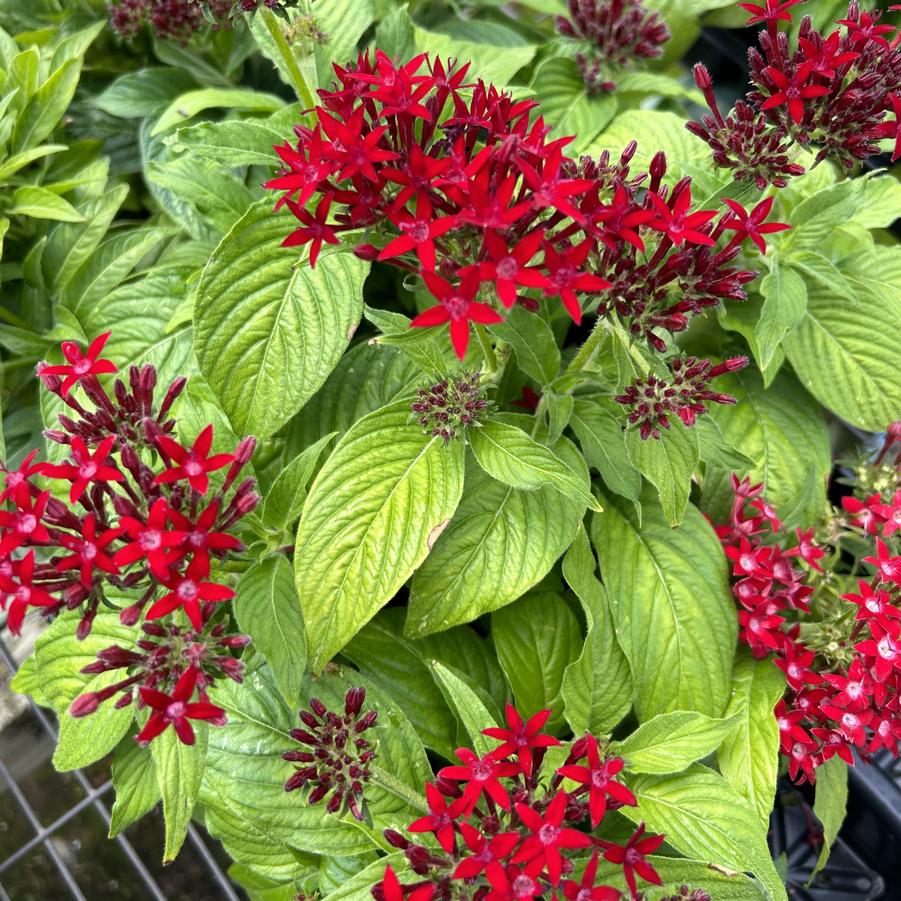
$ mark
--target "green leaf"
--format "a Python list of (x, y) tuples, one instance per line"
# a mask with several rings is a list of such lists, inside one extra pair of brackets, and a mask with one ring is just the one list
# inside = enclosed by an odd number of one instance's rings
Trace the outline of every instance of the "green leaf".
[(681, 527), (672, 529), (648, 491), (642, 498), (641, 524), (632, 504), (611, 495), (609, 508), (593, 519), (591, 536), (600, 560), (602, 577), (610, 599), (618, 637), (632, 668), (636, 711), (641, 721), (675, 710), (696, 711), (714, 717), (720, 716), (728, 702), (737, 626), (735, 607), (729, 587), (726, 560), (711, 526), (693, 505), (688, 505)]
[(523, 716), (529, 717), (545, 709), (552, 711), (547, 728), (555, 732), (563, 723), (561, 691), (565, 670), (579, 655), (582, 642), (578, 621), (561, 595), (556, 592), (535, 592), (527, 595), (514, 604), (493, 613), (491, 619), (492, 636), (501, 665), (512, 687), (517, 708)]
[(115, 79), (93, 102), (96, 107), (109, 115), (122, 118), (141, 118), (152, 115), (161, 105), (169, 103), (175, 98), (183, 94), (197, 84), (192, 76), (183, 70), (167, 67), (156, 67), (143, 69), (125, 74)]
[(566, 667), (561, 687), (565, 718), (576, 735), (589, 731), (595, 734), (609, 734), (631, 708), (633, 691), (631, 673), (628, 662), (616, 638), (609, 604), (604, 587), (596, 577), (596, 563), (585, 528), (580, 523), (575, 539), (563, 559), (563, 577), (580, 600), (586, 621), (587, 633), (580, 656)]
[[(786, 337), (784, 343), (787, 355), (802, 383), (821, 403), (853, 425), (868, 431), (879, 431), (901, 414), (901, 381), (897, 377), (901, 359), (901, 350), (895, 338), (901, 331), (901, 247), (878, 247), (866, 257), (854, 259), (854, 271), (860, 275), (857, 282), (860, 292), (857, 304), (839, 291), (821, 284), (808, 286), (809, 295), (806, 313), (800, 325)], [(867, 279), (868, 272), (878, 280), (875, 285)]]
[(888, 228), (898, 219), (901, 206), (901, 183), (890, 172), (875, 174), (866, 179), (866, 199), (854, 215), (852, 221), (868, 229)]
[(518, 306), (514, 306), (508, 313), (506, 319), (502, 322), (488, 327), (489, 332), (497, 338), (510, 344), (514, 350), (519, 367), (525, 375), (535, 380), (540, 385), (547, 385), (556, 377), (560, 366), (560, 353), (553, 333), (549, 325), (540, 317)]
[(736, 659), (732, 685), (732, 696), (725, 714), (738, 716), (737, 722), (724, 740), (718, 752), (718, 763), (721, 773), (747, 800), (757, 812), (761, 824), (766, 827), (772, 810), (778, 772), (779, 744), (779, 730), (773, 711), (776, 704), (786, 691), (785, 677), (770, 659), (755, 660), (747, 649), (741, 649)]
[[(498, 609), (515, 600), (540, 581), (571, 542), (584, 512), (584, 504), (565, 496), (549, 485), (532, 491), (514, 489), (490, 478), (477, 464), (467, 466), (465, 492), (451, 523), (435, 544), (425, 562), (416, 573), (412, 582), (406, 629), (408, 635), (421, 636), (473, 620), (482, 614)], [(565, 437), (552, 446), (554, 453), (587, 480), (587, 469), (577, 450)]]
[(264, 112), (274, 112), (281, 109), (285, 104), (284, 100), (278, 96), (243, 88), (203, 88), (185, 93), (173, 100), (158, 119), (151, 132), (151, 136), (159, 135), (210, 108), (237, 109)]
[(348, 879), (341, 883), (339, 887), (323, 896), (323, 901), (369, 901), (372, 897), (373, 886), (383, 880), (388, 866), (392, 867), (396, 873), (403, 874), (408, 865), (404, 852), (396, 851), (374, 861)]
[(276, 431), (309, 400), (338, 362), (362, 315), (362, 285), (370, 265), (345, 252), (324, 254), (313, 269), (305, 259), (298, 261), (295, 251), (280, 244), (291, 228), (289, 219), (272, 214), (268, 199), (252, 207), (234, 226), (214, 252), (198, 284), (194, 321), (194, 349), (201, 369), (239, 433), (266, 436)]
[(37, 146), (47, 138), (57, 126), (68, 108), (78, 84), (82, 65), (82, 60), (77, 58), (66, 61), (56, 69), (31, 98), (17, 119), (11, 141), (11, 150), (18, 152)]
[[(817, 520), (825, 504), (825, 483), (832, 466), (828, 432), (821, 410), (788, 372), (781, 373), (769, 388), (764, 390), (760, 374), (747, 369), (741, 372), (720, 377), (717, 388), (736, 397), (738, 403), (733, 406), (716, 405), (710, 413), (727, 440), (755, 461), (753, 466), (735, 468), (738, 477), (749, 476), (753, 483), (764, 482), (768, 501), (778, 509), (782, 519), (792, 525), (801, 525)], [(703, 483), (703, 508), (717, 523), (725, 521), (732, 500), (731, 469), (709, 467)], [(800, 458), (805, 459), (805, 467), (799, 468), (795, 462)]]
[(186, 839), (194, 808), (199, 796), (205, 765), (209, 725), (201, 722), (193, 724), (196, 740), (194, 745), (183, 744), (178, 738), (173, 728), (169, 728), (151, 742), (150, 749), (156, 771), (165, 822), (165, 840), (163, 863), (168, 863), (174, 860)]
[(745, 467), (754, 466), (754, 460), (740, 451), (726, 439), (716, 420), (709, 416), (701, 416), (694, 427), (698, 437), (700, 458), (704, 463), (717, 468), (724, 468), (731, 471)]
[(440, 439), (425, 436), (410, 420), (409, 406), (402, 401), (365, 416), (344, 435), (312, 484), (298, 530), (295, 563), (298, 589), (308, 633), (312, 669), (316, 672), (389, 600), (423, 560), (452, 517), (463, 491), (463, 446), (456, 441), (444, 447)]
[(845, 179), (806, 198), (792, 210), (788, 220), (792, 227), (784, 239), (784, 249), (791, 248), (792, 254), (799, 250), (810, 250), (817, 252), (827, 241), (836, 227), (843, 225), (853, 218), (866, 199), (867, 189), (866, 179)]
[(649, 831), (666, 834), (667, 843), (685, 855), (732, 870), (750, 872), (759, 880), (771, 901), (786, 901), (787, 897), (784, 886), (773, 865), (766, 842), (766, 831), (760, 824), (755, 812), (750, 810), (746, 801), (720, 774), (696, 764), (684, 773), (663, 776), (643, 775), (629, 780), (629, 786), (638, 798), (638, 807), (622, 807), (619, 812), (637, 823), (645, 820)]
[(569, 147), (574, 154), (584, 150), (615, 115), (617, 107), (616, 97), (612, 92), (589, 93), (575, 60), (562, 57), (551, 57), (537, 67), (531, 85), (541, 103), (541, 113), (553, 130), (554, 138), (576, 135), (576, 139)]
[(16, 189), (12, 195), (13, 206), (8, 209), (8, 215), (21, 215), (64, 222), (82, 222), (83, 218), (69, 202), (53, 192), (42, 187), (27, 186)]
[(47, 707), (52, 706), (43, 693), (42, 682), (38, 669), (36, 656), (33, 654), (23, 660), (8, 686), (14, 692), (24, 695), (29, 695), (38, 705)]
[(265, 120), (250, 119), (241, 121), (205, 122), (178, 129), (174, 136), (167, 137), (166, 142), (176, 149), (187, 149), (193, 154), (230, 167), (256, 165), (275, 166), (279, 160), (272, 147), (285, 141), (286, 137)]
[(138, 745), (132, 736), (126, 736), (118, 746), (112, 764), (112, 779), (116, 794), (115, 802), (112, 807), (109, 833), (109, 837), (113, 838), (152, 810), (161, 799), (155, 764), (151, 751)]
[(456, 721), (433, 677), (431, 665), (433, 659), (423, 643), (404, 638), (402, 634), (403, 610), (387, 609), (366, 625), (345, 647), (343, 654), (355, 663), (360, 670), (400, 706), (425, 744), (445, 757), (451, 758), (455, 747)]
[(0, 165), (0, 182), (4, 181), (24, 167), (37, 160), (56, 153), (67, 150), (67, 146), (60, 144), (45, 144), (9, 157)]
[(415, 386), (423, 382), (423, 372), (402, 353), (390, 347), (363, 343), (354, 346), (343, 356), (322, 387), (288, 425), (286, 436), (286, 456), (292, 456), (311, 446), (327, 435), (336, 433), (340, 436), (365, 415), (403, 398), (413, 398)]
[(497, 742), (482, 734), (482, 730), (496, 726), (496, 722), (478, 696), (453, 668), (438, 661), (432, 661), (432, 668), (435, 680), (444, 695), (445, 699), (466, 731), (473, 750), (481, 756), (497, 747)]
[(289, 704), (296, 706), (307, 662), (306, 633), (290, 564), (283, 555), (268, 558), (253, 566), (242, 575), (237, 585), (234, 612), (241, 630), (252, 637), (254, 645), (270, 664), (280, 689)]
[(607, 489), (636, 502), (641, 494), (641, 475), (633, 465), (626, 446), (623, 425), (622, 408), (610, 398), (599, 396), (588, 398), (577, 398), (571, 424), (589, 465), (599, 471)]
[(159, 226), (116, 233), (97, 247), (72, 274), (60, 293), (60, 303), (79, 317), (103, 304), (96, 303), (102, 300), (128, 276), (146, 254), (170, 234), (167, 230)]
[(75, 719), (69, 712), (70, 704), (80, 695), (98, 690), (121, 680), (121, 674), (113, 672), (90, 676), (82, 673), (82, 668), (95, 661), (98, 652), (112, 645), (133, 646), (136, 630), (120, 625), (116, 611), (104, 611), (96, 616), (90, 636), (80, 641), (76, 636), (76, 627), (81, 616), (76, 612), (62, 614), (40, 635), (35, 645), (35, 660), (41, 684), (42, 697), (52, 708), (59, 718), (60, 733), (53, 763), (61, 772), (84, 767), (98, 760), (114, 749), (128, 730), (134, 715), (133, 707), (116, 709), (111, 701), (96, 713)]
[(549, 449), (535, 441), (523, 430), (507, 423), (496, 421), (487, 421), (471, 432), (471, 447), (478, 462), (487, 473), (502, 483), (518, 489), (533, 490), (550, 485), (568, 497), (596, 510), (601, 509), (590, 490), (590, 485)]
[(533, 45), (513, 47), (499, 47), (488, 44), (465, 40), (430, 31), (414, 26), (414, 35), (416, 47), (419, 51), (429, 52), (434, 59), (437, 55), (443, 59), (454, 58), (460, 60), (471, 61), (471, 72), (476, 73), (487, 84), (506, 85), (511, 83), (514, 75), (534, 58), (537, 48)]
[(629, 772), (662, 775), (681, 772), (691, 764), (713, 753), (736, 724), (742, 710), (723, 718), (714, 718), (692, 711), (674, 711), (669, 713), (660, 714), (642, 725), (626, 739), (615, 744), (616, 754), (625, 758)]
[(261, 513), (261, 518), (264, 524), (272, 528), (283, 529), (291, 526), (299, 518), (306, 495), (306, 488), (315, 471), (324, 449), (338, 433), (334, 432), (322, 437), (295, 457), (278, 475), (267, 494)]
[(834, 756), (816, 770), (814, 813), (823, 827), (823, 845), (811, 878), (824, 868), (828, 860), (832, 846), (836, 839), (846, 815), (848, 792), (848, 765), (837, 756)]
[(674, 418), (669, 429), (661, 430), (660, 439), (643, 439), (635, 428), (626, 433), (625, 443), (631, 460), (636, 469), (656, 487), (662, 508), (669, 524), (676, 527), (681, 522), (689, 497), (692, 474), (700, 456), (697, 434)]
[(763, 279), (760, 286), (764, 301), (760, 317), (755, 328), (760, 350), (759, 367), (765, 370), (772, 361), (786, 334), (802, 321), (807, 305), (807, 289), (804, 279), (798, 272), (782, 262), (778, 256), (772, 260), (770, 272)]

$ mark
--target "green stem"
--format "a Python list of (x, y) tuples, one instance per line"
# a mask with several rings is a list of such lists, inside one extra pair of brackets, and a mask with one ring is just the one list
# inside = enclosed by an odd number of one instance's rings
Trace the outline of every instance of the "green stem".
[(486, 371), (489, 375), (493, 375), (497, 371), (498, 365), (497, 358), (486, 329), (481, 323), (475, 323), (475, 332), (479, 342), (485, 361), (485, 367)]
[(270, 9), (264, 8), (258, 12), (271, 36), (292, 80), (294, 88), (301, 103), (305, 109), (312, 109), (316, 104), (314, 94), (306, 79), (274, 13)]
[(602, 340), (609, 329), (607, 317), (599, 317), (592, 331), (568, 366), (567, 372), (572, 373), (588, 369), (593, 362), (598, 351)]
[(378, 786), (399, 798), (413, 808), (425, 814), (430, 813), (426, 798), (403, 783), (381, 767), (375, 764), (370, 764), (369, 768), (371, 781)]

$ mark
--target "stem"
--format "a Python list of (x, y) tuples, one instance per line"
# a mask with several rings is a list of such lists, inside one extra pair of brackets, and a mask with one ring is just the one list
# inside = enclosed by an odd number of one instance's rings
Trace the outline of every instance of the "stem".
[(592, 331), (567, 368), (567, 372), (573, 373), (588, 369), (593, 361), (600, 347), (601, 342), (608, 330), (606, 317), (599, 317)]
[(280, 56), (290, 75), (296, 94), (305, 109), (312, 109), (316, 104), (314, 95), (285, 37), (274, 13), (269, 8), (262, 8), (258, 12), (275, 44)]
[(479, 342), (485, 361), (485, 368), (488, 374), (492, 375), (497, 371), (498, 365), (497, 359), (486, 329), (481, 323), (475, 323), (475, 332)]
[(376, 764), (370, 763), (369, 768), (371, 781), (378, 786), (406, 802), (410, 806), (423, 813), (428, 814), (429, 808), (425, 797), (411, 789), (388, 772)]

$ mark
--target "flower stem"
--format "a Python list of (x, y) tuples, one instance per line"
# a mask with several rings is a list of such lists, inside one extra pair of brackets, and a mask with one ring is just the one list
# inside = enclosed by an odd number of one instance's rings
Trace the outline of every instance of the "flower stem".
[(498, 365), (497, 359), (486, 329), (481, 323), (475, 323), (475, 332), (479, 342), (485, 361), (485, 369), (488, 374), (492, 375), (497, 371)]
[(265, 25), (276, 46), (280, 57), (286, 68), (291, 79), (298, 98), (305, 109), (312, 109), (315, 105), (315, 97), (305, 77), (274, 13), (270, 9), (262, 8), (258, 13), (262, 18)]
[(602, 341), (609, 329), (606, 317), (599, 317), (593, 329), (569, 365), (568, 372), (573, 373), (589, 369), (597, 354)]
[(406, 802), (410, 807), (427, 814), (429, 810), (426, 798), (410, 788), (384, 769), (376, 764), (369, 764), (370, 778), (373, 783)]

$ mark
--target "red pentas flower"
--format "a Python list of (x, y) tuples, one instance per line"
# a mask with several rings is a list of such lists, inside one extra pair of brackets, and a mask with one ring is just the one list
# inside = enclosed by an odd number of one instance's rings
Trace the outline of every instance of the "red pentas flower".
[(734, 215), (724, 220), (722, 227), (727, 230), (733, 230), (735, 234), (734, 241), (739, 243), (746, 238), (750, 238), (762, 253), (766, 253), (765, 235), (779, 232), (791, 229), (790, 225), (783, 223), (765, 221), (769, 215), (774, 202), (775, 197), (768, 197), (756, 205), (753, 210), (749, 212), (738, 202), (727, 198), (722, 199), (724, 203), (733, 211)]
[(620, 758), (613, 757), (602, 759), (599, 744), (593, 734), (583, 738), (586, 760), (584, 765), (566, 764), (558, 770), (558, 774), (583, 786), (582, 791), (587, 791), (589, 798), (589, 808), (592, 826), (597, 827), (605, 815), (609, 799), (618, 804), (634, 806), (637, 802), (633, 793), (624, 785), (616, 781), (614, 777), (624, 769), (624, 761)]
[(509, 795), (501, 781), (502, 777), (513, 775), (519, 769), (517, 765), (499, 760), (491, 754), (480, 757), (468, 748), (459, 748), (455, 754), (462, 761), (462, 765), (445, 766), (438, 774), (444, 779), (467, 783), (462, 796), (461, 808), (470, 813), (484, 794), (499, 807), (509, 811), (511, 803)]
[(664, 840), (664, 836), (645, 836), (645, 824), (641, 823), (637, 829), (624, 846), (597, 838), (596, 843), (604, 849), (604, 856), (606, 860), (623, 866), (624, 876), (633, 898), (637, 896), (636, 874), (644, 880), (655, 885), (661, 885), (662, 881), (651, 863), (647, 860), (647, 856), (657, 850)]
[(541, 732), (551, 714), (549, 710), (541, 711), (525, 722), (513, 705), (507, 703), (505, 710), (507, 728), (491, 727), (482, 731), (485, 735), (503, 742), (493, 753), (501, 757), (516, 756), (525, 776), (531, 775), (533, 758), (532, 753), (534, 749), (552, 747), (560, 744), (559, 740)]
[[(44, 437), (68, 449), (67, 462), (35, 464), (33, 452), (16, 470), (3, 464), (8, 488), (0, 501), (0, 606), (8, 609), (7, 626), (17, 632), (28, 609), (34, 607), (47, 617), (68, 610), (77, 611), (75, 637), (87, 637), (103, 604), (111, 608), (113, 598), (130, 597), (118, 616), (128, 626), (147, 618), (132, 647), (108, 647), (84, 670), (92, 674), (126, 669), (125, 678), (77, 698), (71, 714), (84, 717), (117, 694), (117, 708), (136, 702), (153, 710), (140, 738), (148, 742), (171, 724), (183, 742), (194, 736), (189, 720), (200, 718), (219, 725), (222, 711), (208, 700), (208, 691), (218, 678), (241, 679), (242, 663), (234, 655), (249, 639), (232, 631), (229, 609), (220, 605), (235, 594), (223, 581), (222, 559), (244, 548), (231, 530), (259, 501), (253, 478), (238, 480), (254, 449), (252, 437), (240, 442), (234, 454), (211, 455), (212, 426), (205, 427), (188, 448), (171, 438), (179, 422), (172, 411), (187, 381), (175, 378), (159, 401), (154, 397), (158, 374), (152, 365), (129, 367), (127, 382), (116, 378), (108, 391), (95, 375), (116, 370), (97, 363), (106, 336), (101, 336), (84, 356), (73, 343), (63, 350), (72, 365), (59, 371), (40, 366), (40, 382), (68, 408)], [(207, 472), (228, 466), (227, 473), (204, 507), (203, 496), (210, 488)], [(183, 608), (191, 628), (172, 623), (172, 614)], [(32, 480), (40, 474), (51, 490), (40, 490)], [(215, 625), (211, 620), (214, 604), (219, 606)]]
[(788, 9), (805, 0), (765, 0), (764, 4), (742, 2), (737, 5), (751, 14), (751, 18), (745, 24), (749, 25), (764, 23), (768, 24), (782, 21), (792, 22), (792, 15)]
[(528, 805), (520, 803), (516, 805), (516, 811), (520, 819), (531, 832), (514, 856), (511, 862), (522, 863), (538, 858), (543, 859), (551, 885), (558, 885), (562, 873), (563, 861), (561, 850), (590, 847), (591, 839), (586, 833), (564, 826), (563, 822), (569, 797), (562, 791), (556, 794), (546, 808), (543, 814)]
[(179, 679), (170, 695), (157, 690), (143, 687), (139, 691), (142, 703), (151, 709), (151, 714), (146, 724), (136, 737), (139, 744), (146, 745), (171, 725), (181, 743), (192, 746), (196, 739), (190, 720), (209, 721), (219, 725), (224, 724), (226, 717), (223, 709), (205, 701), (191, 702), (197, 683), (198, 675), (197, 669), (189, 668)]
[[(335, 67), (337, 82), (320, 93), (312, 124), (296, 125), (297, 144), (277, 148), (285, 168), (265, 186), (282, 194), (275, 207), (287, 206), (300, 224), (284, 241), (289, 246), (310, 245), (310, 263), (315, 266), (322, 243), (337, 243), (347, 231), (366, 228), (366, 240), (354, 248), (362, 259), (384, 262), (420, 279), (438, 303), (412, 319), (412, 327), (449, 326), (452, 345), (461, 358), (469, 343), (469, 323), (501, 322), (504, 311), (517, 303), (532, 311), (558, 298), (577, 323), (590, 296), (609, 291), (611, 300), (597, 302), (598, 316), (616, 312), (634, 334), (666, 349), (660, 330), (683, 331), (692, 316), (727, 299), (744, 299), (743, 287), (755, 274), (729, 266), (746, 234), (734, 240), (732, 250), (698, 255), (725, 235), (714, 219), (724, 211), (692, 210), (689, 179), (669, 191), (662, 181), (667, 164), (659, 153), (648, 175), (628, 171), (636, 145), (627, 146), (616, 164), (606, 152), (596, 160), (575, 160), (564, 153), (570, 137), (552, 138), (534, 100), (520, 100), (477, 79), (467, 83), (470, 67), (420, 54), (410, 61), (394, 61), (378, 51), (360, 56), (353, 65)], [(634, 17), (618, 3), (610, 7), (617, 45), (634, 29)], [(648, 13), (648, 34), (659, 34), (657, 16)]]
[(62, 343), (62, 352), (68, 363), (63, 365), (51, 365), (43, 363), (38, 367), (38, 375), (42, 378), (46, 376), (63, 376), (60, 393), (64, 398), (74, 385), (92, 376), (114, 373), (118, 370), (111, 361), (100, 358), (100, 354), (109, 338), (111, 333), (108, 332), (97, 337), (90, 345), (84, 355), (76, 342), (67, 341)]

